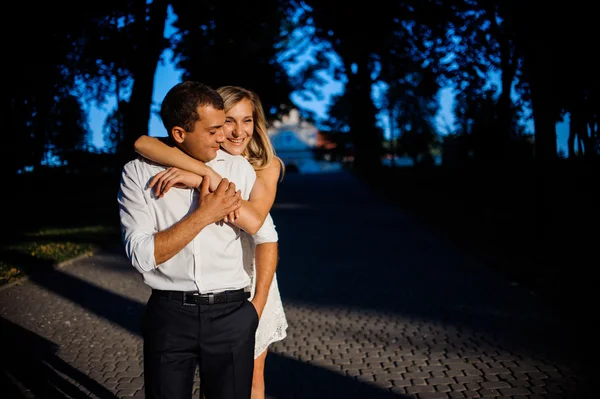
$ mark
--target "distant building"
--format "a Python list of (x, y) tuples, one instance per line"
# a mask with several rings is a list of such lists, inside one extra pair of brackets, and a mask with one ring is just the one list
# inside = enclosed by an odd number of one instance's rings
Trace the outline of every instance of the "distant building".
[(277, 152), (286, 151), (295, 151), (316, 148), (317, 142), (318, 129), (313, 125), (306, 121), (300, 120), (300, 116), (297, 109), (292, 109), (289, 114), (283, 117), (281, 121), (277, 120), (273, 122), (268, 130), (268, 133), (275, 147)]
[(336, 131), (320, 131), (318, 134), (317, 144), (315, 154), (316, 158), (331, 162), (336, 162), (349, 163), (353, 161), (353, 154), (351, 138), (348, 132), (347, 133)]
[(283, 117), (281, 121), (273, 121), (268, 131), (269, 136), (274, 146), (277, 156), (281, 158), (286, 166), (286, 173), (319, 173), (336, 171), (340, 169), (341, 165), (339, 162), (332, 162), (334, 157), (328, 156), (324, 156), (323, 151), (335, 151), (337, 144), (330, 141), (329, 135), (324, 135), (310, 122), (301, 120), (298, 110), (292, 109), (289, 114)]
[(298, 110), (292, 109), (289, 114), (283, 117), (281, 121), (274, 121), (268, 129), (268, 133), (277, 154), (284, 162), (288, 171), (296, 171), (301, 168), (301, 164), (314, 159), (314, 150), (317, 146), (318, 134), (318, 129), (309, 122), (300, 120), (300, 116)]

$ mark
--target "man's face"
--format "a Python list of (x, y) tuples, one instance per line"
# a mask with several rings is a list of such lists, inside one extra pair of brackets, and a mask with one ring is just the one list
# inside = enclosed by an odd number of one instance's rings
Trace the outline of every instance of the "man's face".
[(184, 133), (182, 142), (180, 144), (183, 150), (193, 157), (203, 162), (207, 162), (215, 158), (219, 149), (225, 138), (223, 130), (223, 126), (225, 122), (225, 114), (223, 110), (218, 110), (209, 105), (202, 107), (198, 107), (197, 110), (200, 120), (196, 122), (193, 131)]

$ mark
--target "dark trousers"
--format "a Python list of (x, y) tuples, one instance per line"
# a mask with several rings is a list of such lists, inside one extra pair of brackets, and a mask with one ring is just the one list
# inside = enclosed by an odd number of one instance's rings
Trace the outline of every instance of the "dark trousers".
[(248, 300), (221, 304), (189, 306), (172, 299), (151, 295), (146, 308), (143, 324), (144, 364), (145, 395), (150, 399), (188, 399), (192, 397), (193, 381), (196, 366), (199, 366), (201, 391), (207, 399), (249, 399), (251, 395), (254, 355), (255, 334), (258, 323), (258, 316), (254, 307)]

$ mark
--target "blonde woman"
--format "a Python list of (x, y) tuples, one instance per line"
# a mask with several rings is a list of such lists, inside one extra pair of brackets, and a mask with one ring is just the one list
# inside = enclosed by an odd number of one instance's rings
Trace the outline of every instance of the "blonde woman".
[[(229, 217), (230, 221), (248, 233), (241, 235), (245, 253), (245, 267), (252, 279), (251, 298), (257, 309), (260, 319), (256, 334), (254, 372), (253, 376), (252, 399), (263, 399), (265, 395), (264, 369), (268, 346), (286, 337), (287, 322), (279, 293), (276, 272), (269, 287), (254, 278), (256, 265), (269, 257), (263, 254), (263, 247), (266, 254), (268, 243), (255, 246), (251, 236), (262, 224), (270, 211), (275, 199), (278, 183), (284, 172), (283, 163), (276, 155), (267, 133), (267, 125), (261, 101), (255, 92), (236, 86), (224, 86), (217, 90), (224, 100), (226, 117), (224, 128), (225, 140), (221, 148), (231, 154), (244, 156), (255, 169), (257, 178), (250, 194), (249, 200), (245, 202), (240, 213)], [(209, 176), (211, 189), (215, 189), (221, 179), (209, 166), (187, 155), (176, 147), (165, 144), (160, 139), (142, 135), (134, 144), (135, 152), (155, 162), (172, 167), (153, 177), (149, 186), (154, 188), (158, 196), (164, 195), (171, 187), (183, 184), (197, 186), (199, 177)], [(255, 296), (256, 292), (269, 294), (265, 295)]]

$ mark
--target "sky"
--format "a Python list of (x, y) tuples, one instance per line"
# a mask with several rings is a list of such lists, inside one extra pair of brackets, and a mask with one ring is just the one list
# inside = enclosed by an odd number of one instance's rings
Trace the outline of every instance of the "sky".
[[(157, 67), (154, 83), (153, 102), (151, 118), (149, 125), (149, 135), (154, 136), (166, 136), (166, 132), (159, 117), (156, 113), (162, 100), (170, 88), (181, 81), (182, 71), (175, 68), (171, 60), (172, 54), (171, 50), (166, 50), (162, 61)], [(306, 100), (296, 92), (291, 94), (291, 100), (299, 107), (317, 112), (317, 115), (322, 118), (326, 118), (326, 108), (332, 96), (340, 93), (343, 89), (342, 83), (329, 79), (327, 84), (322, 89), (325, 97), (321, 100), (314, 99)], [(116, 101), (112, 99), (102, 106), (93, 105), (89, 110), (90, 124), (90, 128), (93, 133), (93, 144), (99, 148), (103, 148), (102, 130), (102, 126), (107, 115), (116, 105)], [(296, 67), (290, 67), (291, 71)]]
[[(181, 80), (182, 71), (175, 68), (172, 62), (172, 50), (166, 50), (161, 61), (157, 67), (154, 83), (153, 101), (149, 131), (149, 136), (166, 136), (166, 132), (156, 112), (168, 90)], [(297, 92), (291, 94), (291, 100), (300, 108), (315, 111), (320, 118), (327, 118), (326, 109), (332, 96), (341, 93), (343, 89), (343, 84), (324, 75), (328, 83), (321, 87), (324, 95), (322, 100), (314, 99), (307, 100)], [(92, 144), (99, 149), (103, 149), (102, 126), (107, 115), (117, 105), (114, 97), (102, 106), (92, 105), (89, 110), (89, 121), (92, 134)], [(451, 88), (444, 88), (439, 92), (440, 110), (436, 118), (439, 133), (443, 135), (448, 133), (448, 126), (452, 127), (455, 119), (452, 110), (454, 96)], [(557, 124), (557, 143), (559, 151), (566, 151), (566, 146), (568, 134), (568, 120)], [(171, 12), (165, 28), (165, 37), (169, 37), (173, 31), (172, 23), (174, 16)], [(304, 58), (299, 56), (297, 65), (288, 65), (288, 72), (293, 73), (308, 56), (307, 54)], [(389, 138), (389, 134), (386, 128), (387, 124), (385, 117), (379, 116), (379, 122), (384, 130), (384, 137)], [(498, 77), (491, 77), (490, 83), (494, 83), (495, 78), (497, 82)], [(533, 126), (530, 120), (529, 125), (533, 132)], [(373, 89), (376, 96), (378, 88)]]
[[(167, 52), (164, 63), (159, 64), (156, 71), (153, 98), (153, 104), (149, 129), (149, 136), (165, 136), (166, 132), (156, 112), (161, 102), (168, 90), (180, 81), (182, 72), (176, 69), (170, 61), (170, 56)], [(305, 100), (297, 93), (292, 93), (291, 100), (299, 107), (315, 111), (321, 117), (326, 118), (326, 108), (332, 95), (340, 93), (344, 86), (339, 82), (331, 80), (322, 88), (325, 95), (323, 100)], [(89, 113), (90, 127), (93, 133), (93, 144), (98, 148), (103, 148), (102, 125), (107, 115), (117, 102), (113, 99), (101, 107), (92, 106)], [(447, 134), (446, 126), (452, 126), (454, 122), (454, 117), (452, 113), (453, 95), (452, 89), (447, 88), (440, 90), (440, 111), (436, 119), (440, 134)], [(562, 122), (557, 125), (557, 143), (560, 150), (566, 151), (566, 145), (568, 133), (568, 122)]]

